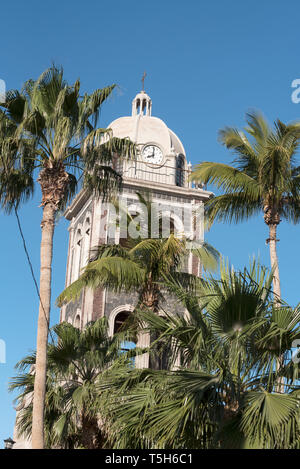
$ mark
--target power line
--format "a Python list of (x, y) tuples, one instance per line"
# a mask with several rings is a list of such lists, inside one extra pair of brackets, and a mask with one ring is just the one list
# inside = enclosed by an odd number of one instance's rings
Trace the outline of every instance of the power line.
[(17, 221), (18, 227), (22, 240), (24, 249), (29, 266), (31, 274), (40, 303), (47, 323), (47, 326), (50, 337), (53, 344), (55, 343), (53, 337), (51, 329), (50, 330), (49, 320), (46, 315), (45, 309), (42, 302), (39, 289), (34, 272), (32, 264), (28, 250), (24, 234), (22, 228), (16, 205), (14, 203), (14, 210)]
[[(49, 321), (47, 317), (43, 303), (41, 299), (39, 289), (34, 272), (32, 264), (27, 247), (25, 238), (18, 213), (16, 201), (12, 203), (17, 221), (18, 227), (22, 240), (24, 249), (31, 273), (39, 300), (41, 306), (47, 323), (47, 328), (53, 344), (55, 343), (53, 337), (50, 327)], [(3, 157), (2, 152), (0, 155), (5, 175), (9, 178), (9, 172), (7, 168), (6, 162)]]

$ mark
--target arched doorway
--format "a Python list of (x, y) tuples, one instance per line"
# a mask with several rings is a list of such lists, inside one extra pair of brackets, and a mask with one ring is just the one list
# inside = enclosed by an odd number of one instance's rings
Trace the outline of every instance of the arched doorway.
[[(130, 311), (128, 311), (124, 310), (117, 313), (114, 319), (113, 335), (114, 334), (115, 334), (122, 331), (125, 323), (130, 315)], [(128, 352), (133, 349), (136, 348), (136, 344), (137, 343), (132, 340), (126, 340), (120, 343), (120, 353), (124, 353)], [(132, 366), (134, 367), (135, 365), (135, 357), (130, 360)]]

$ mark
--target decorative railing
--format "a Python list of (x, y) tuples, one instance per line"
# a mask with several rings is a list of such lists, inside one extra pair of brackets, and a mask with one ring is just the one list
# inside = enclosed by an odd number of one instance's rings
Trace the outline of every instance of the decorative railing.
[(130, 160), (122, 159), (124, 160), (119, 160), (115, 168), (122, 175), (124, 179), (128, 178), (133, 179), (139, 179), (145, 181), (156, 183), (174, 185), (181, 187), (191, 188), (206, 189), (205, 185), (202, 183), (196, 183), (189, 181), (189, 177), (192, 171), (191, 164), (189, 169), (185, 169), (166, 165), (148, 164), (139, 160)]

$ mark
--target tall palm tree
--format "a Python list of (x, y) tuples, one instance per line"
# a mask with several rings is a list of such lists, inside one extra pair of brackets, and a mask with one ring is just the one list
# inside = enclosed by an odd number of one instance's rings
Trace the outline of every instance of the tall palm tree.
[[(299, 368), (291, 361), (291, 349), (293, 341), (300, 337), (300, 308), (276, 307), (270, 297), (272, 277), (267, 271), (254, 263), (248, 271), (236, 272), (224, 264), (221, 269), (220, 280), (197, 280), (190, 289), (184, 288), (173, 278), (166, 279), (168, 286), (188, 310), (190, 316), (181, 316), (170, 312), (161, 318), (149, 311), (140, 313), (147, 330), (158, 333), (161, 341), (176, 357), (180, 352), (182, 368), (175, 371), (118, 369), (101, 381), (99, 390), (109, 389), (110, 402), (106, 409), (112, 421), (109, 431), (114, 447), (121, 448), (245, 448), (262, 448), (266, 449), (299, 447), (300, 428), (299, 421), (300, 395), (298, 386)], [(276, 392), (277, 375), (288, 377), (283, 395)], [(280, 370), (275, 371), (274, 362), (282, 352), (286, 360)], [(123, 432), (115, 431), (121, 427)]]
[(189, 248), (188, 240), (184, 238), (179, 238), (172, 234), (164, 238), (162, 233), (157, 233), (158, 237), (152, 238), (151, 230), (152, 226), (151, 219), (156, 213), (151, 204), (151, 200), (145, 196), (138, 194), (139, 200), (147, 209), (148, 223), (144, 223), (127, 214), (127, 221), (136, 224), (139, 235), (136, 239), (129, 237), (120, 244), (104, 244), (98, 247), (98, 253), (95, 259), (87, 265), (80, 277), (62, 292), (57, 301), (59, 306), (66, 302), (76, 299), (84, 288), (89, 287), (93, 289), (100, 287), (108, 287), (116, 291), (134, 291), (139, 293), (139, 299), (137, 307), (149, 309), (157, 314), (159, 307), (159, 302), (164, 298), (164, 287), (160, 283), (165, 275), (172, 273), (183, 282), (187, 282), (194, 276), (180, 271), (184, 258), (191, 252), (201, 260), (204, 268), (213, 269), (217, 267), (219, 254), (213, 247), (206, 243), (199, 247)]
[(270, 248), (271, 265), (274, 273), (273, 286), (275, 297), (279, 303), (281, 296), (279, 270), (277, 252), (277, 228), (282, 219), (295, 223), (299, 221), (300, 211), (300, 167), (296, 163), (295, 157), (299, 146), (300, 124), (296, 123), (287, 125), (278, 120), (276, 120), (273, 131), (260, 113), (249, 113), (247, 117), (247, 128), (245, 129), (249, 136), (243, 131), (228, 127), (220, 131), (219, 136), (222, 143), (236, 154), (232, 166), (220, 163), (210, 162), (204, 162), (198, 165), (192, 175), (192, 179), (214, 184), (225, 193), (208, 201), (206, 207), (210, 221), (232, 221), (239, 222), (259, 213), (263, 212), (265, 222), (269, 230), (269, 235), (267, 242)]
[[(113, 91), (115, 85), (96, 90), (91, 94), (80, 95), (80, 83), (78, 79), (72, 87), (63, 79), (63, 69), (52, 66), (36, 80), (27, 80), (21, 92), (14, 90), (7, 92), (5, 103), (0, 103), (6, 114), (17, 127), (15, 139), (19, 144), (18, 150), (22, 157), (15, 160), (12, 171), (20, 169), (26, 174), (30, 190), (33, 185), (34, 175), (38, 174), (38, 181), (41, 186), (43, 215), (41, 225), (42, 233), (40, 257), (41, 261), (40, 272), (40, 299), (37, 338), (36, 370), (33, 409), (32, 446), (37, 449), (42, 448), (44, 439), (43, 428), (47, 349), (51, 293), (51, 272), (55, 216), (64, 206), (76, 190), (78, 181), (83, 175), (83, 187), (99, 196), (107, 196), (113, 190), (118, 188), (122, 178), (111, 168), (114, 155), (128, 152), (132, 147), (128, 140), (112, 138), (111, 130), (96, 128), (101, 106)], [(34, 156), (23, 149), (30, 143), (35, 145)], [(10, 190), (11, 186), (4, 188)], [(27, 188), (25, 194), (29, 193)]]
[[(101, 417), (101, 408), (104, 402), (103, 395), (98, 391), (97, 383), (102, 380), (106, 373), (128, 361), (124, 353), (120, 354), (120, 347), (125, 339), (129, 337), (127, 332), (119, 333), (110, 338), (108, 334), (108, 322), (105, 317), (87, 325), (82, 331), (65, 322), (53, 327), (53, 331), (56, 337), (56, 344), (48, 344), (47, 359), (48, 357), (46, 396), (45, 423), (45, 445), (49, 448), (59, 447), (66, 449), (77, 447), (83, 447), (89, 449), (102, 448), (106, 441), (106, 429), (105, 422)], [(19, 362), (16, 366), (19, 372), (10, 382), (10, 390), (20, 392), (17, 400), (22, 407), (19, 411), (16, 424), (19, 435), (31, 437), (32, 430), (33, 394), (35, 375), (36, 354), (32, 353)]]

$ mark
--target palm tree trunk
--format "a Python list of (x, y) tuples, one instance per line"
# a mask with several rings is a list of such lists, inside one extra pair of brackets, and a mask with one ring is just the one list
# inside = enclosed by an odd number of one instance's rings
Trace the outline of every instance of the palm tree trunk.
[(150, 310), (155, 313), (158, 313), (159, 307), (159, 288), (156, 283), (153, 283), (152, 279), (152, 275), (150, 272), (148, 280), (141, 294), (141, 302), (144, 306)]
[(46, 387), (46, 373), (47, 353), (48, 333), (50, 312), (51, 290), (51, 272), (53, 245), (54, 223), (56, 208), (53, 204), (48, 203), (44, 206), (41, 226), (42, 232), (40, 256), (41, 269), (40, 276), (40, 299), (38, 323), (37, 338), (37, 347), (35, 373), (32, 426), (32, 449), (44, 449), (44, 406)]
[(32, 427), (32, 449), (44, 449), (44, 415), (46, 384), (47, 353), (49, 322), (50, 318), (51, 286), (53, 242), (55, 215), (62, 200), (65, 194), (69, 176), (66, 172), (62, 160), (57, 161), (48, 161), (47, 165), (41, 170), (38, 179), (42, 192), (42, 196), (43, 216), (41, 226), (42, 232), (40, 256), (40, 299), (37, 338), (37, 346), (34, 390)]
[[(277, 224), (269, 224), (269, 238), (270, 252), (271, 266), (274, 272), (273, 281), (274, 301), (276, 306), (280, 306), (281, 294), (280, 282), (278, 260), (276, 242), (277, 244), (276, 234), (277, 236)], [(279, 377), (276, 384), (275, 390), (279, 393), (284, 393), (284, 377)], [(281, 354), (278, 359), (277, 366), (276, 365), (277, 372), (284, 363), (284, 358)]]
[(279, 275), (279, 271), (277, 251), (276, 245), (277, 241), (276, 237), (277, 233), (277, 224), (270, 224), (269, 227), (269, 240), (270, 254), (271, 266), (274, 272), (273, 283), (273, 288), (275, 296), (274, 300), (277, 305), (279, 305), (281, 297), (280, 279)]
[(101, 432), (98, 426), (97, 419), (94, 417), (87, 416), (83, 410), (82, 415), (82, 436), (81, 440), (82, 444), (85, 449), (101, 449), (103, 444), (103, 440)]

